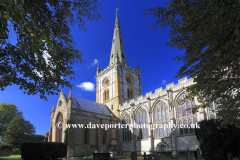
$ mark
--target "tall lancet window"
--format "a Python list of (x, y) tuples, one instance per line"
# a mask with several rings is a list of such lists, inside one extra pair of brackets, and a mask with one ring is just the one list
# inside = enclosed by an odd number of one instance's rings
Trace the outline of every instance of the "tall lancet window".
[(131, 123), (130, 114), (126, 112), (123, 112), (121, 115), (121, 123), (127, 125), (127, 127), (123, 128), (122, 131), (122, 141), (131, 141), (131, 134), (130, 125)]
[(166, 103), (162, 101), (158, 101), (155, 105), (153, 109), (154, 121), (154, 122), (156, 126), (155, 133), (155, 137), (157, 138), (170, 136), (170, 131), (171, 131), (169, 126), (166, 128), (164, 128), (164, 124), (169, 124), (170, 120), (169, 113), (169, 108)]
[(56, 142), (62, 142), (62, 131), (63, 123), (62, 125), (63, 120), (63, 116), (61, 112), (59, 112), (56, 120)]
[(109, 99), (109, 89), (106, 89), (103, 94), (103, 101), (105, 101)]
[[(142, 107), (139, 107), (136, 112), (137, 122), (137, 123), (139, 126), (143, 126), (144, 124), (148, 124), (148, 117), (147, 110)], [(139, 129), (137, 129), (138, 137), (139, 141), (140, 139), (144, 139), (148, 138), (148, 129), (146, 126), (145, 128), (143, 127)]]
[(190, 100), (186, 99), (187, 94), (188, 93), (184, 92), (180, 95), (179, 95), (176, 101), (176, 105), (178, 112), (178, 118), (179, 126), (177, 127), (181, 128), (178, 130), (180, 131), (179, 133), (180, 135), (187, 134), (194, 134), (194, 128), (193, 124), (194, 120), (197, 120), (197, 113), (194, 114), (193, 115), (191, 110), (187, 110), (195, 106), (195, 100)]

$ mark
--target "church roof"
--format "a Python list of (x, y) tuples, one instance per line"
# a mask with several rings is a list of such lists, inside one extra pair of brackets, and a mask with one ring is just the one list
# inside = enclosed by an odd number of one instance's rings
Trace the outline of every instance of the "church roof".
[(126, 59), (123, 45), (122, 38), (121, 34), (119, 21), (118, 18), (118, 9), (116, 13), (116, 18), (115, 23), (113, 39), (112, 44), (110, 59), (109, 65), (116, 63), (119, 63), (126, 64)]
[[(83, 99), (77, 97), (73, 97), (72, 95), (72, 108), (86, 111), (95, 113), (104, 115), (111, 116), (111, 114), (113, 114), (109, 108), (105, 105), (97, 103)], [(63, 94), (67, 102), (68, 98), (68, 95), (64, 94)]]

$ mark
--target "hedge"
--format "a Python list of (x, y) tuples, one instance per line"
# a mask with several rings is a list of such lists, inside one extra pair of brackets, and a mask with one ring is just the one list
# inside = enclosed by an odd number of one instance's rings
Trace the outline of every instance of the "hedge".
[(51, 142), (22, 142), (20, 146), (21, 156), (23, 160), (30, 160), (39, 159), (37, 160), (44, 159), (56, 159), (60, 157), (66, 157), (67, 153), (67, 144), (63, 143)]
[(204, 159), (211, 160), (226, 160), (231, 159), (240, 155), (239, 153), (240, 149), (240, 128), (238, 128), (232, 125), (229, 125), (225, 128), (221, 128), (221, 125), (219, 121), (215, 120), (211, 119), (213, 120), (204, 120), (200, 122), (199, 121), (200, 126), (201, 127), (197, 129), (196, 128), (195, 133), (200, 144), (200, 148), (202, 152), (202, 157), (203, 155)]

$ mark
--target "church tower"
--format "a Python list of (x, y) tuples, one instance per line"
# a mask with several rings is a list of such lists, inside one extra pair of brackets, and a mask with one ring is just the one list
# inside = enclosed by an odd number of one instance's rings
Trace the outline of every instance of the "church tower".
[(119, 105), (128, 100), (133, 99), (142, 94), (141, 85), (141, 80), (140, 69), (138, 65), (136, 69), (130, 68), (132, 67), (127, 66), (126, 58), (124, 49), (123, 44), (118, 16), (118, 8), (116, 11), (116, 17), (114, 31), (111, 51), (110, 58), (109, 66), (101, 71), (99, 65), (97, 69), (96, 84), (96, 102), (99, 103), (104, 104), (108, 106), (110, 110), (112, 110), (115, 116), (119, 117)]

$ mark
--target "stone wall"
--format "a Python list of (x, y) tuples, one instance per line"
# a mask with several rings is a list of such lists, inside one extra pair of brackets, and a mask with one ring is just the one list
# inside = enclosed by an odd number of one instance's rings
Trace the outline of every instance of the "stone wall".
[[(73, 144), (73, 156), (77, 156), (90, 155), (97, 150), (101, 152), (103, 152), (108, 149), (108, 147), (109, 141), (111, 137), (116, 137), (114, 129), (110, 130), (109, 128), (106, 132), (107, 134), (107, 144), (102, 144), (102, 129), (99, 129), (95, 128), (89, 129), (89, 144), (84, 144), (84, 129), (83, 129), (77, 128), (79, 129), (71, 129), (73, 130), (70, 139), (70, 144)], [(72, 115), (72, 117), (73, 123), (78, 124), (86, 124), (88, 125), (91, 121), (91, 124), (110, 124), (110, 121), (111, 117), (92, 113), (84, 114), (78, 114), (76, 113)], [(115, 124), (117, 123), (116, 118), (113, 118), (113, 122), (111, 123)], [(112, 131), (112, 133), (109, 132)]]
[(177, 139), (177, 144), (178, 150), (187, 150), (185, 149), (189, 148), (189, 150), (193, 150), (195, 151), (198, 147), (199, 149), (199, 142), (196, 137), (195, 135), (187, 136), (187, 135), (185, 136), (178, 136)]

